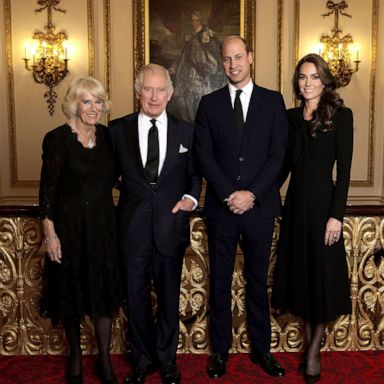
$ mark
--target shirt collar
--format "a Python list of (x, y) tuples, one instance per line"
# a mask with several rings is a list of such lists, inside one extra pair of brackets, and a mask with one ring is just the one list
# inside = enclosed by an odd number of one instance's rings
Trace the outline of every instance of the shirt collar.
[[(155, 118), (156, 122), (156, 123), (160, 123), (160, 125), (166, 125), (167, 121), (167, 117), (166, 110), (164, 110), (159, 116)], [(154, 118), (147, 115), (141, 110), (140, 109), (139, 118), (143, 123), (146, 123), (151, 124), (151, 120)]]
[[(252, 79), (250, 79), (248, 83), (241, 89), (245, 94), (246, 96), (250, 97), (252, 93), (254, 84), (253, 83)], [(228, 83), (229, 90), (231, 94), (235, 93), (238, 89), (230, 83)]]

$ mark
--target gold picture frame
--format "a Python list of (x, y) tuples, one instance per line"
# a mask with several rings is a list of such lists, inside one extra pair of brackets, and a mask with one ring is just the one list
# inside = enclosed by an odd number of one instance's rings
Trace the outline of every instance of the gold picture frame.
[[(256, 0), (186, 0), (182, 1), (176, 0), (133, 0), (134, 31), (134, 76), (140, 67), (151, 62), (160, 64), (169, 69), (175, 86), (175, 92), (171, 104), (177, 98), (178, 88), (176, 80), (177, 74), (172, 73), (180, 62), (189, 38), (193, 39), (194, 31), (193, 19), (197, 14), (202, 27), (212, 44), (211, 48), (215, 49), (216, 57), (212, 60), (221, 66), (220, 50), (213, 46), (213, 41), (221, 42), (226, 35), (239, 34), (246, 39), (252, 52), (255, 52), (255, 34)], [(202, 90), (201, 95), (222, 87), (222, 81), (213, 80), (209, 86)], [(176, 116), (192, 123), (192, 113), (189, 114), (189, 119), (185, 116), (177, 116), (178, 108), (175, 108)], [(187, 83), (185, 87), (190, 87)], [(175, 115), (174, 111), (170, 112)]]

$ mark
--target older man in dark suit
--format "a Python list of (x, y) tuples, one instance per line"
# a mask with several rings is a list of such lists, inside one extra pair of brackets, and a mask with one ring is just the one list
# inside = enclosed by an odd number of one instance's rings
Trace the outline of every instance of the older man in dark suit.
[(284, 370), (270, 353), (271, 332), (267, 288), (267, 273), (274, 226), (274, 218), (280, 214), (281, 208), (278, 179), (286, 149), (288, 125), (284, 101), (279, 93), (262, 88), (253, 83), (251, 79), (252, 55), (245, 40), (238, 36), (229, 36), (223, 41), (222, 58), (225, 72), (229, 82), (227, 86), (203, 97), (199, 105), (196, 120), (196, 152), (202, 173), (208, 183), (205, 200), (205, 212), (208, 222), (208, 233), (210, 268), (210, 322), (212, 354), (208, 368), (208, 375), (213, 378), (221, 377), (225, 373), (228, 352), (232, 344), (231, 284), (237, 245), (241, 241), (244, 257), (244, 272), (246, 280), (246, 303), (248, 330), (252, 346), (252, 361), (261, 365), (266, 372), (273, 376), (284, 376)]
[[(126, 283), (127, 310), (131, 344), (135, 371), (123, 381), (127, 384), (144, 383), (147, 374), (153, 372), (158, 363), (164, 384), (180, 383), (180, 374), (175, 363), (178, 340), (179, 322), (178, 311), (181, 271), (184, 253), (189, 241), (189, 213), (196, 207), (201, 189), (201, 178), (196, 174), (192, 156), (193, 130), (191, 126), (170, 116), (165, 109), (172, 95), (173, 88), (168, 71), (159, 65), (150, 64), (143, 67), (138, 73), (135, 84), (136, 95), (141, 104), (141, 111), (110, 122), (110, 135), (121, 180), (120, 195), (118, 207), (119, 227), (119, 245), (124, 267), (124, 275)], [(155, 288), (157, 297), (157, 320), (155, 325), (152, 317), (151, 280)]]

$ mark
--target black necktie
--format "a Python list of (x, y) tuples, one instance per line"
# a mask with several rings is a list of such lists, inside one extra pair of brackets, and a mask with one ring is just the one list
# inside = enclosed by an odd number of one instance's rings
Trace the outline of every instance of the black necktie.
[(240, 140), (242, 137), (243, 129), (244, 125), (243, 114), (242, 106), (240, 98), (240, 93), (241, 95), (242, 90), (236, 90), (236, 95), (234, 104), (234, 108), (236, 120), (236, 125), (238, 129), (240, 137)]
[(152, 126), (149, 131), (148, 136), (148, 145), (147, 160), (145, 168), (146, 173), (148, 180), (151, 184), (156, 184), (158, 176), (159, 158), (159, 147), (158, 130), (156, 124), (156, 119), (151, 119)]

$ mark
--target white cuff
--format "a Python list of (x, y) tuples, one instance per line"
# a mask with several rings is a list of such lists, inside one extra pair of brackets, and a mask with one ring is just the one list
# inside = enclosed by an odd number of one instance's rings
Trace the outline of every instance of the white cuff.
[(198, 201), (192, 196), (188, 194), (184, 194), (182, 197), (182, 199), (187, 198), (191, 199), (193, 201), (194, 205), (192, 209), (193, 210), (195, 210), (196, 209), (198, 205)]

